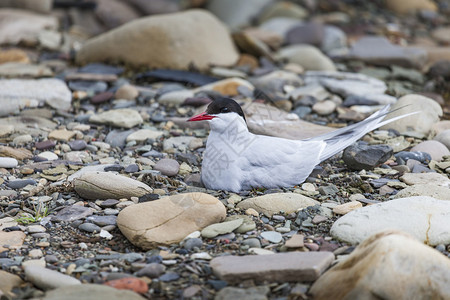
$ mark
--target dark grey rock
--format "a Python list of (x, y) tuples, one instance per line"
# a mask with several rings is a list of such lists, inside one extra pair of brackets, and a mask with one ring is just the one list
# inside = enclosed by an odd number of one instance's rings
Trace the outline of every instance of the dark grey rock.
[(122, 255), (121, 255), (120, 259), (121, 259), (129, 263), (131, 263), (145, 259), (143, 258), (145, 257), (141, 254), (137, 253), (127, 253)]
[(72, 205), (72, 206), (65, 208), (60, 211), (54, 216), (52, 217), (52, 221), (66, 222), (70, 222), (84, 218), (93, 214), (93, 212), (91, 208), (85, 207), (78, 205)]
[(34, 180), (30, 179), (24, 179), (22, 180), (18, 179), (16, 180), (8, 181), (7, 186), (13, 189), (19, 189), (24, 187), (28, 185), (35, 185), (38, 183)]
[(108, 208), (113, 207), (119, 203), (120, 201), (116, 199), (107, 199), (103, 201), (99, 206), (103, 208)]
[(81, 230), (92, 233), (96, 232), (100, 232), (101, 228), (98, 226), (92, 223), (84, 223), (77, 227)]
[(413, 159), (418, 161), (422, 163), (429, 163), (431, 160), (431, 155), (425, 152), (415, 151), (410, 152), (408, 151), (402, 151), (395, 154), (394, 155), (398, 164), (405, 164), (409, 159)]
[(126, 139), (130, 134), (134, 132), (134, 130), (128, 130), (124, 131), (118, 130), (113, 130), (108, 133), (106, 137), (105, 142), (111, 145), (111, 147), (116, 147), (123, 148), (126, 144)]
[(367, 145), (360, 143), (349, 146), (345, 149), (343, 153), (343, 159), (349, 169), (358, 170), (366, 169), (367, 170), (373, 169), (375, 167), (380, 165), (390, 158), (393, 154), (393, 150), (390, 146), (386, 145)]
[(73, 141), (69, 141), (68, 144), (72, 150), (76, 151), (85, 149), (87, 145), (87, 143), (83, 140), (75, 140)]
[(105, 82), (101, 81), (90, 81), (78, 80), (76, 81), (69, 81), (69, 88), (73, 90), (80, 91), (85, 91), (97, 93), (106, 91), (108, 87), (108, 86)]
[(149, 278), (157, 278), (159, 277), (165, 272), (166, 268), (165, 266), (159, 263), (151, 263), (149, 264), (137, 272), (136, 271), (136, 276), (141, 277), (145, 276)]
[(203, 241), (199, 238), (191, 238), (187, 240), (186, 241), (183, 246), (186, 249), (190, 251), (194, 249), (195, 247), (197, 248), (201, 248), (203, 244)]
[(112, 215), (104, 216), (95, 215), (87, 217), (87, 221), (91, 222), (99, 226), (116, 225), (116, 221), (117, 217)]
[(125, 167), (124, 171), (127, 173), (134, 173), (139, 171), (139, 166), (136, 164), (131, 164), (126, 167)]
[(159, 280), (163, 282), (168, 282), (177, 280), (181, 277), (180, 276), (178, 273), (172, 272), (168, 272), (158, 278), (160, 279)]
[(326, 186), (322, 186), (317, 190), (323, 195), (334, 195), (339, 191), (337, 187), (334, 185), (331, 184)]

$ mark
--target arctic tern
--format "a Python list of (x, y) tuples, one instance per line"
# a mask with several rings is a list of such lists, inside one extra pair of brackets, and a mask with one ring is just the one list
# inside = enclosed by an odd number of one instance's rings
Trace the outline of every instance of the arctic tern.
[(204, 186), (209, 189), (222, 190), (234, 192), (261, 187), (268, 188), (291, 187), (302, 183), (309, 175), (316, 165), (339, 152), (349, 146), (369, 132), (386, 124), (409, 115), (405, 114), (382, 122), (389, 110), (389, 104), (376, 112), (361, 122), (312, 138), (301, 140), (295, 140), (252, 134), (248, 129), (244, 113), (239, 104), (231, 98), (219, 97), (215, 96), (205, 112), (192, 117), (187, 121), (209, 121), (210, 131), (203, 156), (201, 176)]

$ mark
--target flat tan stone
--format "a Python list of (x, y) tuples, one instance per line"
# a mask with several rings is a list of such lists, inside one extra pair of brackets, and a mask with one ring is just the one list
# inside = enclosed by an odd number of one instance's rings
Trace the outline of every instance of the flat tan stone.
[(409, 185), (424, 184), (429, 184), (446, 187), (450, 187), (450, 180), (447, 176), (441, 175), (443, 174), (428, 172), (430, 173), (406, 173), (402, 176), (400, 178), (402, 181)]
[(64, 141), (68, 141), (76, 135), (76, 133), (75, 131), (63, 130), (53, 130), (55, 131), (50, 132), (48, 136), (49, 139), (52, 139)]
[(9, 297), (13, 298), (14, 294), (12, 293), (12, 289), (16, 287), (18, 287), (24, 284), (23, 280), (18, 276), (2, 270), (0, 270), (0, 291), (4, 294), (8, 295)]
[(313, 206), (319, 204), (319, 202), (315, 200), (300, 194), (290, 193), (275, 193), (246, 199), (237, 204), (237, 207), (244, 210), (251, 208), (255, 209), (257, 212), (262, 213), (269, 217), (282, 211), (286, 213), (291, 213), (309, 206)]
[(290, 282), (313, 281), (317, 279), (323, 271), (327, 269), (334, 260), (334, 255), (330, 252), (290, 252), (288, 253), (278, 253), (270, 255), (223, 256), (214, 258), (210, 264), (215, 275), (221, 279), (231, 283), (238, 283), (247, 280), (253, 280), (256, 282), (268, 281), (273, 282)]
[[(9, 248), (14, 248), (22, 246), (23, 243), (26, 236), (25, 232), (19, 231), (15, 231), (7, 232), (1, 231), (0, 234), (0, 252), (2, 252), (11, 249)], [(8, 248), (5, 247), (7, 244)]]
[(212, 196), (204, 193), (185, 193), (162, 198), (154, 201), (132, 205), (122, 210), (118, 216), (117, 220), (117, 224), (119, 228), (128, 240), (137, 246), (146, 249), (150, 249), (160, 245), (169, 245), (173, 243), (178, 243), (188, 235), (195, 231), (199, 231), (211, 224), (219, 223), (225, 219), (226, 215), (226, 210), (223, 204), (219, 200)]
[(439, 252), (427, 246), (404, 233), (397, 231), (384, 231), (368, 238), (355, 249), (348, 258), (334, 266), (319, 278), (313, 285), (309, 291), (315, 300), (342, 299), (450, 299), (450, 260)]
[(18, 160), (22, 160), (31, 158), (34, 155), (28, 149), (22, 148), (14, 148), (6, 146), (0, 146), (0, 156), (5, 157), (10, 157), (14, 158)]
[(291, 238), (286, 241), (285, 246), (289, 248), (300, 248), (304, 247), (304, 236), (301, 234), (294, 234)]
[(90, 172), (83, 174), (78, 178), (74, 180), (74, 187), (76, 192), (82, 197), (86, 199), (118, 199), (125, 198), (129, 199), (132, 197), (140, 197), (153, 191), (149, 186), (141, 182), (131, 178), (109, 172)]
[(184, 12), (155, 15), (137, 19), (115, 29), (88, 40), (77, 53), (76, 61), (82, 64), (90, 62), (109, 61), (121, 61), (134, 66), (144, 66), (152, 68), (187, 69), (192, 64), (201, 70), (208, 69), (210, 65), (227, 66), (233, 65), (238, 60), (238, 54), (227, 29), (214, 15), (205, 10), (196, 10), (192, 9)]
[(333, 212), (336, 214), (344, 215), (350, 212), (351, 211), (362, 207), (362, 203), (358, 201), (351, 201), (337, 206), (333, 208)]

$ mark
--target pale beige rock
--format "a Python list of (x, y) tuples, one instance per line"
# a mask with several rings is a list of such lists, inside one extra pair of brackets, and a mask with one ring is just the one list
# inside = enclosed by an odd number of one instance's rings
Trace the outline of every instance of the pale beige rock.
[(425, 152), (431, 155), (431, 158), (436, 161), (441, 161), (444, 155), (445, 156), (450, 155), (450, 150), (442, 143), (438, 141), (434, 140), (428, 140), (422, 142), (417, 145), (416, 145), (409, 151), (416, 151)]
[(280, 49), (276, 55), (278, 59), (284, 59), (291, 63), (295, 63), (302, 66), (305, 70), (326, 71), (336, 71), (336, 68), (333, 62), (317, 48), (311, 45), (301, 44), (284, 47)]
[(14, 298), (14, 293), (12, 293), (12, 289), (16, 287), (18, 287), (24, 284), (23, 280), (18, 276), (2, 270), (0, 270), (0, 291), (4, 294), (12, 298)]
[(153, 130), (149, 129), (141, 129), (134, 132), (127, 136), (126, 141), (127, 142), (133, 141), (142, 142), (146, 141), (148, 139), (156, 139), (160, 137), (164, 134), (162, 131)]
[(2, 137), (7, 136), (13, 132), (14, 132), (14, 126), (12, 125), (8, 125), (4, 124), (6, 125), (0, 125), (0, 137)]
[(212, 238), (222, 234), (224, 234), (232, 232), (236, 229), (241, 226), (244, 220), (245, 219), (234, 219), (236, 220), (227, 221), (220, 223), (212, 224), (204, 228), (201, 232), (202, 236), (206, 238)]
[(14, 158), (18, 160), (22, 160), (31, 158), (33, 155), (30, 150), (29, 150), (25, 148), (14, 148), (6, 146), (0, 146), (0, 156), (5, 157), (10, 157)]
[(439, 252), (421, 243), (404, 233), (396, 231), (386, 231), (369, 237), (354, 250), (348, 258), (334, 266), (319, 278), (311, 287), (310, 292), (315, 300), (342, 299), (450, 299), (450, 260)]
[(53, 139), (57, 140), (66, 141), (66, 142), (73, 138), (76, 134), (76, 132), (75, 131), (63, 130), (55, 130), (51, 132), (50, 132), (48, 136), (49, 139)]
[(441, 200), (450, 200), (450, 192), (448, 187), (439, 186), (431, 184), (415, 184), (404, 189), (398, 192), (394, 197), (395, 199), (416, 196), (429, 196)]
[(450, 187), (450, 180), (448, 177), (438, 173), (434, 173), (428, 172), (430, 173), (406, 173), (402, 176), (400, 178), (402, 181), (410, 185), (423, 184), (428, 184), (446, 187)]
[(226, 216), (226, 210), (222, 203), (214, 197), (203, 193), (185, 193), (162, 198), (154, 201), (133, 205), (126, 208), (121, 211), (117, 219), (118, 227), (128, 240), (137, 246), (146, 249), (150, 249), (160, 245), (169, 245), (173, 243), (178, 243), (191, 233), (204, 228), (209, 225), (223, 221)]
[(74, 180), (74, 187), (76, 192), (82, 197), (86, 199), (118, 199), (125, 198), (129, 199), (132, 197), (139, 197), (152, 192), (152, 188), (141, 182), (131, 178), (109, 172), (87, 172)]
[(130, 109), (119, 109), (111, 110), (100, 113), (96, 115), (92, 115), (89, 119), (90, 122), (104, 124), (114, 126), (116, 127), (131, 128), (143, 123), (143, 120), (140, 114), (136, 110)]
[(60, 287), (74, 285), (81, 285), (81, 282), (77, 279), (54, 270), (49, 269), (35, 265), (27, 265), (24, 270), (27, 281), (32, 282), (36, 286), (44, 290), (51, 290)]
[(301, 234), (294, 234), (290, 239), (286, 241), (285, 246), (288, 248), (300, 248), (304, 247), (304, 236)]
[(433, 125), (431, 130), (430, 135), (433, 137), (438, 135), (443, 132), (447, 130), (450, 130), (450, 120), (445, 120), (437, 122)]
[(118, 28), (96, 37), (86, 42), (77, 54), (76, 61), (82, 64), (90, 62), (107, 61), (121, 61), (134, 66), (144, 66), (153, 68), (187, 69), (192, 64), (202, 70), (207, 69), (210, 65), (227, 66), (233, 65), (238, 60), (238, 54), (226, 28), (215, 16), (205, 10), (190, 10), (184, 12), (162, 15), (156, 15), (139, 19), (128, 23)]
[(237, 204), (237, 207), (244, 210), (251, 208), (255, 209), (257, 212), (262, 213), (269, 217), (282, 211), (286, 213), (291, 213), (309, 206), (313, 206), (319, 204), (319, 202), (308, 197), (299, 194), (291, 193), (272, 193), (274, 194), (269, 194), (252, 198), (246, 199)]
[(1, 9), (0, 12), (0, 44), (16, 44), (22, 41), (26, 41), (36, 43), (38, 38), (39, 32), (44, 29), (58, 29), (58, 21), (56, 16), (47, 16), (29, 12), (30, 11), (15, 9)]
[(137, 88), (131, 85), (125, 84), (127, 85), (122, 85), (122, 86), (118, 88), (115, 94), (115, 98), (118, 99), (122, 99), (133, 100), (137, 98), (139, 94), (139, 92)]
[(402, 133), (410, 131), (414, 131), (418, 133), (422, 133), (425, 137), (429, 133), (435, 122), (438, 122), (443, 113), (442, 109), (437, 102), (429, 98), (415, 94), (411, 94), (402, 97), (395, 103), (391, 106), (390, 110), (393, 113), (389, 113), (385, 119), (386, 120), (408, 113), (418, 111), (419, 113), (395, 121), (381, 127), (381, 129), (394, 129)]
[(16, 77), (32, 77), (32, 78), (53, 76), (54, 75), (51, 69), (43, 65), (33, 64), (27, 64), (11, 62), (9, 63), (5, 63), (0, 65), (0, 76), (3, 77), (13, 78)]
[(305, 281), (315, 281), (325, 269), (333, 262), (334, 258), (333, 252), (301, 252), (279, 253), (268, 255), (223, 256), (214, 258), (210, 264), (215, 274), (221, 279), (231, 283), (237, 283), (250, 279), (256, 282), (269, 281), (281, 282), (292, 281), (298, 282)]
[(46, 300), (81, 300), (79, 299), (88, 300), (98, 300), (102, 299), (115, 300), (145, 300), (145, 298), (136, 293), (129, 290), (121, 290), (107, 286), (98, 284), (84, 284), (80, 285), (70, 286), (65, 286), (46, 292), (45, 296), (41, 299)]
[(404, 14), (411, 13), (415, 13), (420, 10), (438, 11), (437, 10), (437, 6), (433, 1), (427, 0), (409, 0), (406, 6), (404, 1), (400, 0), (389, 0), (385, 2), (385, 5), (390, 9), (397, 13)]
[(362, 207), (362, 203), (358, 201), (353, 201), (338, 205), (333, 208), (333, 211), (335, 214), (344, 215), (352, 211)]
[[(25, 232), (19, 231), (15, 231), (7, 232), (1, 231), (0, 234), (0, 252), (6, 251), (10, 248), (15, 249), (15, 248), (19, 248), (23, 243), (26, 236)], [(7, 244), (9, 248), (3, 247)]]
[(343, 216), (336, 221), (331, 228), (330, 233), (334, 237), (352, 244), (358, 244), (373, 234), (390, 229), (400, 230), (408, 233), (412, 235), (421, 242), (431, 245), (446, 244), (450, 243), (450, 217), (450, 202), (448, 201), (435, 199), (427, 196), (417, 196), (415, 197), (401, 198), (366, 206), (353, 211)]

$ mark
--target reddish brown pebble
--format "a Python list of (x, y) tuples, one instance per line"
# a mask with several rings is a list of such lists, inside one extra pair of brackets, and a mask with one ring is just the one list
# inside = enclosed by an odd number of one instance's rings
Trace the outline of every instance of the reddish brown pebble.
[(128, 290), (134, 291), (134, 292), (143, 294), (147, 292), (148, 290), (148, 285), (142, 280), (138, 278), (132, 277), (128, 277), (124, 278), (108, 281), (104, 283), (106, 285), (117, 289)]
[(35, 143), (35, 145), (36, 149), (41, 150), (45, 150), (50, 149), (54, 147), (55, 147), (56, 143), (54, 140), (46, 140), (44, 141)]
[(304, 246), (310, 250), (313, 251), (318, 251), (319, 249), (319, 245), (318, 245), (314, 243), (305, 243)]
[(112, 98), (114, 94), (111, 92), (102, 92), (92, 97), (90, 101), (94, 104), (100, 104), (108, 101)]

